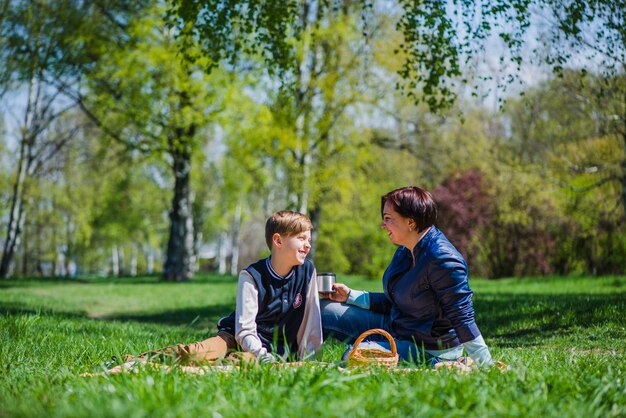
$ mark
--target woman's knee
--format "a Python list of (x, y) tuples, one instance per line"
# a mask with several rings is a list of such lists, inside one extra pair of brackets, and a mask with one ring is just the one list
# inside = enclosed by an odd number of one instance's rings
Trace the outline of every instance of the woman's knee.
[(340, 318), (345, 310), (345, 305), (338, 302), (334, 302), (327, 299), (322, 299), (320, 302), (320, 306), (322, 321), (326, 318), (329, 319), (336, 319)]

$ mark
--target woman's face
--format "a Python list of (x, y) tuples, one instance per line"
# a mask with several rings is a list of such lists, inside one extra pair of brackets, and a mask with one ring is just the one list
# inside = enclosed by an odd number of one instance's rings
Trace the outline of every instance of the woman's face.
[(405, 246), (410, 248), (409, 246), (415, 234), (411, 228), (413, 221), (409, 218), (401, 216), (395, 209), (392, 203), (388, 199), (383, 208), (383, 218), (381, 226), (386, 231), (391, 242), (397, 245)]

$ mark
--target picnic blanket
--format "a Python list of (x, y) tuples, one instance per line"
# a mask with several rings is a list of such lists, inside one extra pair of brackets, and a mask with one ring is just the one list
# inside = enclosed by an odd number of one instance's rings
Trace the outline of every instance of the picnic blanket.
[[(167, 372), (179, 371), (185, 373), (197, 375), (203, 375), (211, 373), (228, 372), (240, 370), (242, 366), (241, 362), (232, 362), (228, 364), (184, 365), (158, 363), (156, 362), (131, 360), (115, 366), (109, 369), (99, 372), (84, 373), (79, 376), (85, 377), (89, 377), (115, 375), (125, 373), (138, 373), (142, 370), (148, 369), (155, 370), (163, 370)], [(463, 373), (471, 372), (477, 368), (476, 364), (468, 357), (464, 357), (456, 361), (443, 361), (435, 364), (434, 368), (430, 369), (410, 367), (397, 367), (385, 370), (396, 373), (400, 373), (427, 372), (445, 370), (452, 370)], [(286, 369), (298, 367), (308, 367), (335, 368), (341, 371), (349, 371), (357, 369), (363, 369), (363, 367), (347, 367), (342, 363), (330, 363), (314, 361), (303, 362), (282, 362), (270, 363), (270, 367), (278, 369)], [(497, 362), (497, 367), (502, 371), (508, 370), (509, 366), (501, 362)], [(367, 369), (378, 369), (375, 366)]]

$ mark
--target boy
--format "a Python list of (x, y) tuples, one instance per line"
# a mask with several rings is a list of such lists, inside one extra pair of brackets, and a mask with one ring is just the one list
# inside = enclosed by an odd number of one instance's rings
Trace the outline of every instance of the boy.
[(311, 221), (303, 214), (287, 210), (274, 213), (266, 222), (265, 231), (266, 242), (271, 252), (268, 258), (257, 261), (240, 272), (235, 313), (218, 321), (218, 335), (199, 342), (185, 345), (181, 344), (145, 353), (139, 356), (138, 360), (143, 361), (153, 358), (172, 358), (181, 363), (209, 362), (223, 358), (231, 352), (241, 350), (244, 359), (255, 359), (261, 362), (275, 361), (277, 356), (287, 357), (291, 353), (297, 353), (300, 360), (314, 355), (322, 345), (322, 328), (315, 267), (306, 257), (311, 247)]

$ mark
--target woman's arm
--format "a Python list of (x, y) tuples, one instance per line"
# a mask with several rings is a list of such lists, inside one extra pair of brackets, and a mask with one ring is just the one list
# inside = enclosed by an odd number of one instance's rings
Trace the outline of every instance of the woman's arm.
[(475, 361), (478, 366), (491, 366), (493, 362), (490, 352), (476, 324), (472, 298), (473, 293), (469, 287), (467, 277), (467, 268), (465, 263), (453, 257), (449, 257), (434, 261), (429, 274), (429, 281), (436, 294), (445, 315), (451, 322), (459, 339), (468, 355)]
[(428, 276), (428, 281), (446, 318), (450, 320), (452, 326), (456, 332), (460, 342), (463, 343), (473, 340), (481, 335), (479, 330), (475, 322), (474, 311), (472, 300), (473, 293), (469, 287), (467, 279), (467, 268), (464, 262), (451, 255), (444, 254), (444, 255), (433, 261), (429, 267)]
[(477, 365), (481, 367), (486, 366), (490, 366), (494, 364), (494, 363), (489, 350), (482, 336), (482, 335), (473, 340), (463, 343), (464, 348), (467, 353)]
[(390, 304), (385, 294), (381, 292), (370, 292), (352, 289), (341, 283), (335, 283), (332, 287), (337, 291), (328, 295), (328, 298), (333, 301), (344, 303), (380, 313), (388, 314), (390, 310)]
[(301, 324), (297, 333), (298, 353), (300, 359), (305, 359), (314, 356), (319, 350), (323, 342), (321, 317), (317, 283), (316, 273), (314, 270), (306, 297), (306, 302), (304, 316)]

